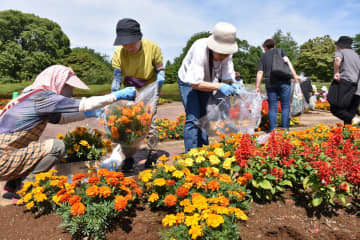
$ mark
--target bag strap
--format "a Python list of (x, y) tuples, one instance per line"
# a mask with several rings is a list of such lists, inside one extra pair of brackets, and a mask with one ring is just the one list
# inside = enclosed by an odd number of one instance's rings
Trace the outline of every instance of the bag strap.
[(213, 67), (213, 53), (211, 49), (209, 49), (209, 58), (208, 56), (209, 62), (209, 64), (210, 78), (212, 82)]

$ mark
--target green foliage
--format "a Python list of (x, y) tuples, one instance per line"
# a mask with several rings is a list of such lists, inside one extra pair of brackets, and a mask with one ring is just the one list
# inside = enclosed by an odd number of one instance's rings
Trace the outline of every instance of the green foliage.
[(297, 72), (304, 72), (306, 77), (307, 76), (313, 81), (329, 82), (332, 80), (333, 70), (333, 58), (336, 48), (333, 40), (327, 35), (323, 37), (318, 37), (309, 40), (300, 46), (300, 55), (297, 62), (296, 66)]
[(357, 34), (353, 39), (353, 48), (360, 56), (360, 34)]
[(113, 69), (110, 63), (106, 59), (107, 55), (102, 55), (96, 52), (92, 49), (85, 47), (83, 48), (74, 48), (71, 53), (67, 55), (64, 59), (64, 65), (71, 67), (74, 71), (78, 77), (88, 84), (95, 84), (112, 83), (112, 77)]
[(49, 66), (56, 63), (61, 63), (61, 59), (70, 52), (70, 42), (68, 38), (62, 31), (58, 24), (48, 19), (39, 17), (32, 14), (28, 14), (13, 10), (0, 11), (0, 77), (0, 83), (6, 83), (28, 81), (32, 79), (44, 69)]
[(281, 30), (277, 30), (279, 31), (275, 32), (272, 38), (275, 41), (276, 45), (277, 48), (281, 48), (285, 50), (292, 63), (295, 63), (299, 55), (299, 48), (297, 43), (293, 38), (289, 32), (284, 35)]

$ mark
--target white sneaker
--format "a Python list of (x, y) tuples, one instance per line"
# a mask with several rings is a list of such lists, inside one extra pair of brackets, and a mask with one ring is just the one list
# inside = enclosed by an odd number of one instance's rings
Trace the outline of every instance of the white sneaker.
[(352, 120), (352, 125), (360, 125), (360, 117), (354, 117)]

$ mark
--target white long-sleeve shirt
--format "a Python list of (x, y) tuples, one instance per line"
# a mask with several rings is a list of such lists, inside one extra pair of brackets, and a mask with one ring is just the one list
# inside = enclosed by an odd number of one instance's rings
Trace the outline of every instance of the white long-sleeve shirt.
[(198, 84), (203, 81), (210, 82), (216, 82), (218, 77), (223, 80), (235, 80), (235, 73), (231, 55), (222, 61), (214, 61), (212, 78), (210, 78), (209, 63), (209, 50), (207, 46), (207, 38), (203, 38), (195, 41), (187, 53), (178, 72), (178, 76), (180, 80), (186, 83), (193, 84)]

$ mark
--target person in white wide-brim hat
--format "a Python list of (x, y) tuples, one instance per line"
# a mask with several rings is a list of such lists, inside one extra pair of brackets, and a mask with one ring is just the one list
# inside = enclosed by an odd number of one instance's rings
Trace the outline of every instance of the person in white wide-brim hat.
[(218, 22), (215, 26), (212, 34), (207, 38), (202, 38), (195, 41), (187, 53), (178, 72), (178, 79), (179, 89), (186, 115), (186, 121), (184, 129), (184, 137), (185, 151), (188, 152), (191, 148), (200, 147), (209, 143), (207, 134), (203, 129), (199, 128), (197, 124), (200, 118), (206, 115), (206, 109), (209, 97), (212, 92), (216, 91), (225, 96), (232, 95), (240, 85), (236, 84), (234, 67), (232, 60), (232, 54), (238, 51), (238, 46), (236, 40), (236, 29), (232, 24), (224, 22)]

